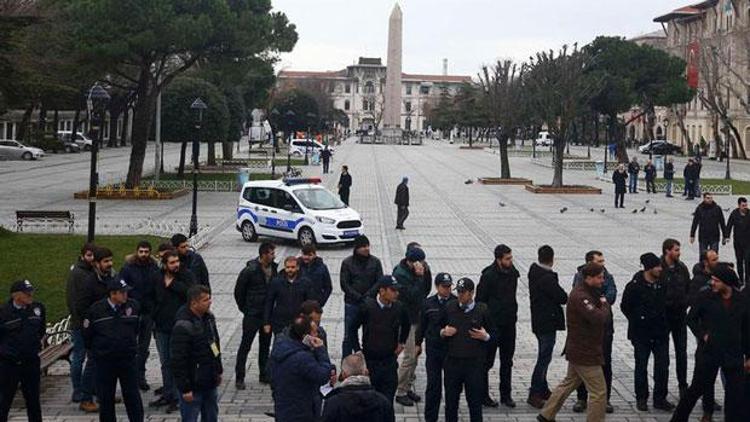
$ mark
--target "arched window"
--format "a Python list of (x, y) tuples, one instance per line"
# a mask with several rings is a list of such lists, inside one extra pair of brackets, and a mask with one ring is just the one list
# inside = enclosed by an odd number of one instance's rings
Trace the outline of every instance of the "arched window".
[(372, 81), (367, 81), (364, 88), (364, 93), (367, 94), (371, 94), (375, 92), (374, 85)]

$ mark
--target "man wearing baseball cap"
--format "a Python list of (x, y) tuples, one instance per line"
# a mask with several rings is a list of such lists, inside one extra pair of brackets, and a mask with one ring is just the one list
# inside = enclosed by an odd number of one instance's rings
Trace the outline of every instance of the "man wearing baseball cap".
[(685, 394), (681, 399), (671, 420), (675, 422), (687, 421), (698, 398), (703, 395), (705, 388), (714, 384), (719, 368), (725, 377), (725, 420), (729, 422), (747, 420), (743, 418), (744, 373), (750, 369), (750, 359), (745, 358), (750, 355), (750, 311), (747, 302), (739, 290), (741, 282), (729, 263), (719, 263), (711, 273), (711, 290), (701, 294), (687, 316), (687, 324), (698, 340), (693, 381)]
[(11, 299), (0, 307), (0, 375), (0, 420), (7, 420), (11, 405), (19, 384), (25, 401), (28, 420), (32, 422), (42, 422), (42, 415), (40, 401), (40, 364), (39, 355), (41, 342), (45, 334), (46, 322), (46, 311), (44, 305), (33, 300), (34, 286), (27, 280), (20, 280), (13, 283), (10, 290)]
[(425, 394), (425, 405), (424, 414), (426, 422), (434, 422), (438, 420), (442, 391), (443, 365), (446, 355), (446, 344), (439, 335), (442, 327), (442, 316), (448, 303), (457, 299), (451, 292), (453, 285), (453, 279), (449, 273), (438, 273), (434, 280), (437, 293), (425, 299), (422, 306), (422, 310), (415, 337), (416, 348), (418, 354), (422, 349), (422, 343), (425, 339), (427, 384)]
[(116, 421), (115, 406), (115, 391), (119, 379), (122, 395), (129, 421), (142, 422), (144, 418), (143, 406), (138, 386), (137, 353), (140, 317), (140, 305), (135, 301), (128, 298), (128, 291), (132, 289), (123, 279), (118, 277), (107, 280), (108, 297), (96, 302), (90, 307), (83, 320), (84, 338), (96, 364), (95, 378), (97, 395), (100, 406), (100, 421)]

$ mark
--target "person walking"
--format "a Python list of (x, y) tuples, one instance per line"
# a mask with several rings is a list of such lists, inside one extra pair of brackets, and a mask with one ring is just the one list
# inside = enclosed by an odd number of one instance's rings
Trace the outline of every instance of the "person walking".
[(675, 170), (674, 169), (674, 165), (672, 157), (668, 157), (664, 166), (664, 171), (663, 175), (665, 180), (666, 197), (671, 198), (673, 197), (672, 193), (673, 187), (673, 182)]
[(500, 402), (510, 408), (514, 408), (516, 404), (511, 395), (513, 357), (515, 352), (517, 314), (518, 306), (516, 297), (518, 281), (520, 274), (513, 264), (512, 249), (501, 243), (494, 250), (494, 262), (482, 270), (481, 276), (477, 288), (476, 298), (477, 302), (484, 303), (488, 308), (496, 334), (489, 344), (489, 351), (486, 356), (484, 379), (484, 391), (483, 406), (498, 407), (498, 402), (492, 399), (489, 393), (489, 370), (494, 366), (495, 358), (499, 350), (500, 369), (499, 374), (499, 382)]
[(153, 321), (151, 317), (155, 303), (155, 282), (159, 273), (158, 261), (151, 256), (152, 247), (150, 243), (144, 240), (137, 244), (135, 253), (125, 257), (125, 263), (122, 268), (119, 275), (132, 289), (129, 293), (129, 297), (139, 303), (141, 316), (139, 329), (137, 363), (139, 378), (138, 382), (140, 390), (149, 391), (150, 387), (146, 379), (146, 365), (149, 355), (149, 350), (153, 333)]
[(364, 356), (359, 352), (348, 356), (342, 360), (341, 369), (341, 384), (335, 388), (326, 396), (322, 414), (322, 422), (395, 422), (393, 406), (384, 395), (373, 388), (365, 362)]
[(362, 326), (363, 332), (362, 350), (369, 370), (373, 387), (388, 399), (389, 403), (393, 402), (398, 382), (398, 364), (397, 359), (404, 349), (411, 328), (408, 314), (403, 304), (398, 301), (400, 285), (395, 277), (388, 275), (383, 275), (378, 282), (378, 292), (375, 298), (367, 297), (362, 305), (358, 307), (358, 311), (354, 326), (355, 330)]
[(687, 388), (687, 327), (686, 322), (687, 310), (689, 303), (690, 273), (686, 265), (680, 261), (681, 251), (680, 241), (668, 238), (663, 242), (661, 262), (662, 269), (660, 281), (666, 290), (665, 297), (666, 312), (667, 318), (668, 332), (671, 336), (675, 351), (676, 371), (680, 396), (683, 396)]
[(39, 354), (42, 341), (46, 334), (46, 309), (43, 304), (34, 300), (35, 287), (27, 280), (19, 280), (12, 284), (10, 290), (10, 300), (0, 306), (0, 372), (2, 376), (0, 380), (0, 420), (7, 421), (11, 406), (19, 386), (25, 402), (27, 418), (28, 422), (42, 422), (42, 411), (40, 401), (40, 361)]
[(273, 332), (275, 336), (281, 333), (293, 320), (295, 316), (299, 314), (300, 305), (307, 300), (317, 298), (311, 288), (309, 280), (301, 275), (299, 271), (297, 258), (289, 255), (284, 261), (284, 271), (278, 274), (269, 284), (265, 302), (264, 315), (264, 324), (263, 328), (266, 334)]
[(353, 254), (342, 261), (340, 272), (340, 287), (344, 294), (344, 338), (342, 344), (342, 358), (360, 349), (358, 330), (355, 326), (355, 321), (360, 307), (367, 297), (374, 297), (378, 291), (377, 281), (383, 276), (383, 271), (381, 261), (370, 253), (370, 241), (365, 235), (360, 235), (353, 240)]
[(733, 243), (735, 254), (737, 272), (738, 272), (741, 284), (746, 284), (750, 278), (750, 213), (748, 210), (748, 202), (746, 197), (740, 197), (738, 200), (738, 205), (736, 209), (732, 211), (727, 221), (725, 239), (730, 239), (734, 230)]
[(320, 157), (322, 162), (323, 170), (323, 174), (327, 174), (329, 171), (330, 160), (332, 156), (332, 153), (327, 144), (326, 144), (323, 149), (320, 153)]
[(610, 306), (606, 298), (600, 294), (604, 280), (604, 267), (590, 261), (581, 270), (583, 281), (577, 284), (569, 296), (566, 308), (567, 329), (568, 333), (565, 346), (565, 355), (568, 362), (567, 374), (548, 399), (537, 418), (538, 422), (552, 422), (567, 398), (582, 382), (589, 393), (587, 422), (600, 422), (605, 420), (606, 402), (606, 383), (602, 368), (604, 361), (603, 346), (606, 327), (611, 315)]
[(637, 157), (633, 157), (631, 161), (628, 165), (629, 183), (629, 193), (634, 194), (638, 194), (638, 175), (640, 171), (640, 165), (638, 162)]
[(538, 249), (538, 263), (532, 263), (528, 273), (532, 331), (537, 339), (538, 351), (537, 360), (533, 370), (527, 403), (536, 409), (541, 409), (551, 394), (547, 381), (547, 371), (551, 361), (556, 341), (556, 332), (565, 330), (565, 318), (562, 306), (567, 303), (568, 295), (559, 285), (558, 274), (552, 270), (554, 263), (554, 250), (547, 244)]
[(690, 244), (694, 244), (696, 230), (698, 230), (699, 250), (699, 254), (709, 249), (719, 252), (719, 245), (720, 237), (724, 237), (724, 243), (726, 240), (726, 227), (723, 212), (720, 206), (714, 202), (713, 197), (711, 193), (707, 192), (703, 194), (703, 201), (698, 205), (693, 213), (693, 218), (690, 230)]
[(349, 199), (350, 191), (352, 184), (352, 178), (349, 172), (347, 165), (343, 165), (342, 168), (341, 173), (338, 184), (338, 191), (341, 201), (348, 206), (349, 204)]
[(647, 189), (647, 193), (656, 193), (655, 184), (656, 175), (657, 171), (656, 167), (650, 159), (649, 159), (644, 167), (644, 172), (646, 185)]
[(626, 190), (626, 184), (627, 176), (625, 170), (624, 164), (619, 164), (617, 169), (613, 172), (612, 176), (612, 180), (615, 186), (615, 208), (624, 208), (624, 198)]
[(270, 349), (271, 335), (266, 333), (263, 329), (263, 319), (268, 286), (277, 275), (277, 265), (275, 261), (275, 245), (269, 242), (263, 242), (259, 247), (258, 257), (249, 261), (238, 276), (234, 291), (234, 298), (239, 310), (243, 313), (242, 332), (242, 339), (237, 354), (235, 369), (235, 386), (238, 391), (246, 388), (245, 382), (247, 358), (257, 333), (258, 336), (258, 360), (259, 382), (269, 384), (269, 378), (266, 371)]
[[(440, 335), (442, 327), (442, 318), (448, 303), (457, 299), (451, 292), (453, 281), (451, 275), (447, 273), (438, 273), (435, 278), (436, 294), (431, 296), (424, 300), (420, 317), (420, 322), (417, 327), (416, 340), (417, 351), (425, 350), (426, 355), (425, 368), (427, 377), (425, 394), (424, 417), (426, 422), (437, 422), (439, 417), (443, 381), (444, 363), (446, 356), (446, 345)], [(423, 350), (423, 339), (425, 345)]]
[(672, 417), (671, 422), (687, 422), (697, 400), (705, 391), (708, 386), (714, 384), (718, 371), (721, 370), (725, 381), (725, 421), (730, 422), (738, 422), (747, 420), (743, 412), (743, 401), (745, 382), (745, 373), (750, 367), (750, 336), (748, 332), (750, 321), (750, 312), (746, 298), (741, 295), (739, 278), (729, 264), (720, 263), (711, 274), (711, 290), (702, 294), (695, 305), (691, 308), (686, 321), (694, 335), (699, 339), (696, 354), (695, 369), (690, 387), (680, 401)]
[(699, 197), (702, 195), (701, 187), (700, 182), (702, 167), (702, 159), (700, 155), (695, 156), (694, 182), (693, 184), (694, 192), (694, 196)]
[(180, 309), (175, 317), (175, 323), (172, 333), (170, 347), (172, 373), (174, 374), (175, 384), (180, 394), (180, 411), (183, 422), (197, 422), (200, 415), (201, 422), (218, 422), (218, 387), (221, 383), (223, 371), (220, 340), (214, 315), (210, 311), (212, 300), (210, 290), (205, 285), (194, 285), (187, 292), (187, 304)]
[(491, 340), (494, 332), (492, 319), (486, 305), (474, 302), (474, 282), (468, 278), (463, 278), (458, 280), (456, 285), (457, 299), (446, 304), (440, 336), (444, 339), (447, 344), (445, 366), (445, 422), (457, 422), (460, 393), (464, 389), (471, 422), (479, 422), (483, 421), (482, 412), (482, 400), (485, 393), (483, 389), (483, 367), (476, 363), (484, 358), (487, 350), (486, 346)]
[(666, 290), (660, 280), (662, 268), (660, 259), (654, 253), (645, 253), (639, 258), (644, 269), (636, 273), (626, 287), (621, 303), (621, 310), (628, 320), (628, 337), (633, 344), (635, 356), (635, 389), (638, 411), (648, 411), (647, 402), (649, 397), (648, 376), (648, 360), (652, 353), (654, 357), (654, 385), (653, 404), (654, 408), (666, 411), (674, 411), (674, 405), (667, 400), (667, 389), (669, 362), (668, 328), (666, 310)]
[(91, 304), (83, 301), (84, 288), (88, 278), (93, 276), (94, 270), (93, 266), (95, 245), (91, 243), (87, 243), (82, 246), (78, 260), (71, 268), (66, 285), (66, 303), (70, 318), (71, 341), (73, 347), (70, 357), (70, 375), (73, 391), (71, 399), (73, 403), (85, 402), (93, 405), (90, 409), (94, 411), (98, 410), (93, 400), (94, 383), (93, 370), (93, 362), (88, 358), (82, 334), (82, 326), (83, 314)]
[(188, 238), (183, 234), (174, 234), (171, 239), (172, 246), (178, 251), (182, 269), (190, 271), (193, 275), (196, 283), (211, 288), (209, 274), (207, 267), (204, 260), (200, 254), (191, 248)]
[(100, 406), (98, 419), (102, 422), (113, 422), (117, 420), (115, 409), (115, 397), (118, 381), (129, 422), (142, 422), (144, 418), (143, 405), (138, 385), (137, 354), (140, 326), (140, 304), (127, 296), (132, 287), (120, 278), (112, 278), (107, 281), (108, 297), (94, 303), (89, 309), (83, 322), (84, 330), (84, 337), (96, 363), (96, 394)]
[(327, 266), (318, 255), (314, 245), (305, 245), (302, 249), (298, 264), (301, 276), (307, 278), (311, 285), (315, 297), (314, 299), (319, 303), (321, 307), (325, 306), (332, 292), (332, 283), (330, 273)]
[(400, 230), (404, 230), (403, 224), (409, 215), (409, 196), (408, 177), (404, 176), (400, 184), (397, 186), (395, 198), (394, 202), (397, 207), (397, 214), (396, 229)]

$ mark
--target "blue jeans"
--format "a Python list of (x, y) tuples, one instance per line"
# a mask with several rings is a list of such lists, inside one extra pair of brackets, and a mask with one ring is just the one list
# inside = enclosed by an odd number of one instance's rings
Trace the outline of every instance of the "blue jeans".
[(549, 390), (547, 379), (547, 373), (549, 365), (551, 361), (556, 341), (556, 332), (550, 332), (552, 333), (536, 334), (538, 346), (538, 357), (533, 372), (531, 380), (530, 394), (540, 396), (544, 396)]
[(633, 193), (637, 192), (637, 186), (638, 178), (637, 174), (631, 173), (629, 175), (629, 193)]
[(156, 344), (160, 362), (163, 385), (163, 392), (162, 396), (167, 400), (176, 401), (180, 395), (176, 387), (170, 365), (171, 365), (171, 351), (170, 346), (171, 334), (158, 331), (156, 333)]
[(666, 196), (671, 196), (672, 194), (672, 190), (673, 180), (671, 179), (667, 179), (665, 180), (666, 184)]
[(180, 394), (180, 409), (181, 417), (183, 422), (197, 422), (199, 415), (201, 422), (216, 422), (218, 419), (218, 391), (217, 388), (201, 391), (193, 391), (193, 401), (189, 403), (184, 401)]
[(342, 344), (342, 359), (355, 352), (361, 349), (358, 336), (358, 330), (354, 328), (355, 322), (359, 307), (359, 305), (345, 303), (344, 338)]
[(87, 359), (87, 353), (84, 342), (82, 330), (76, 329), (71, 332), (73, 347), (71, 354), (70, 374), (73, 391), (73, 398), (78, 401), (83, 401), (92, 402), (95, 388), (95, 381), (94, 377), (95, 363), (93, 359)]

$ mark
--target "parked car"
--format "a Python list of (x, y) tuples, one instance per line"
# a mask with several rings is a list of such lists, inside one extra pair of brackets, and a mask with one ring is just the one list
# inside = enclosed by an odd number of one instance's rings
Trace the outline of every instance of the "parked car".
[(649, 142), (642, 145), (638, 148), (639, 152), (643, 154), (650, 154), (648, 153), (659, 155), (682, 154), (682, 148), (679, 146), (668, 142), (664, 140), (654, 140), (653, 142)]
[[(76, 136), (73, 140), (82, 150), (89, 151), (93, 145), (93, 141), (85, 135), (77, 131)], [(70, 142), (72, 133), (71, 131), (58, 131), (59, 138), (66, 142)]]
[(553, 139), (548, 131), (542, 131), (538, 133), (537, 138), (535, 141), (536, 146), (548, 147), (553, 145)]
[(0, 158), (11, 160), (19, 160), (17, 159), (28, 160), (36, 159), (46, 156), (42, 149), (27, 146), (15, 140), (0, 140)]
[[(314, 140), (308, 139), (293, 139), (290, 146), (289, 150), (291, 155), (297, 157), (304, 157), (307, 151), (308, 156), (312, 156), (315, 150), (321, 150), (325, 147), (322, 144)], [(329, 146), (329, 150), (333, 153), (333, 149)]]

